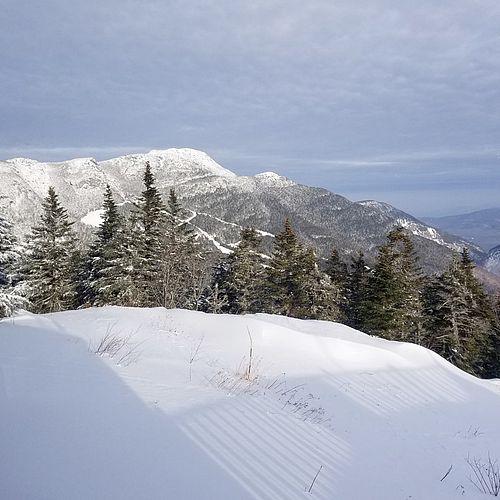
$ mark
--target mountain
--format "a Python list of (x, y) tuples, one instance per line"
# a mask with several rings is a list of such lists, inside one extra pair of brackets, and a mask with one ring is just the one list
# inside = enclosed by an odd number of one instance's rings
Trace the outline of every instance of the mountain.
[(0, 162), (0, 206), (15, 224), (19, 235), (27, 232), (32, 224), (37, 221), (41, 201), (50, 186), (54, 186), (71, 217), (79, 222), (79, 229), (84, 233), (99, 221), (99, 209), (105, 184), (110, 183), (118, 202), (125, 206), (133, 202), (142, 190), (142, 175), (146, 161), (150, 162), (159, 189), (165, 196), (173, 186), (189, 214), (188, 219), (200, 235), (225, 252), (230, 252), (239, 240), (240, 228), (252, 225), (260, 231), (269, 249), (274, 235), (281, 229), (285, 217), (289, 217), (299, 235), (326, 257), (334, 246), (346, 257), (360, 250), (365, 252), (369, 261), (376, 253), (377, 247), (384, 242), (385, 234), (396, 224), (403, 225), (412, 233), (423, 267), (428, 271), (441, 270), (453, 252), (468, 244), (476, 258), (486, 257), (479, 249), (456, 237), (442, 233), (413, 217), (387, 204), (375, 201), (354, 202), (321, 188), (305, 186), (271, 172), (266, 172), (253, 176), (239, 176), (221, 166), (203, 152), (190, 149), (169, 149), (141, 154), (130, 155), (99, 162), (91, 158), (78, 159), (55, 163), (45, 163), (19, 158)]
[(500, 244), (490, 250), (488, 253), (484, 266), (488, 271), (495, 274), (500, 275)]
[(447, 232), (458, 235), (467, 240), (481, 247), (486, 251), (500, 244), (500, 208), (492, 208), (459, 215), (429, 218), (422, 218), (425, 222), (435, 227)]
[[(0, 322), (0, 499), (129, 500), (305, 500), (404, 500), (478, 500), (491, 497), (481, 494), (469, 479), (475, 477), (469, 463), (500, 460), (500, 385), (468, 375), (424, 347), (374, 338), (334, 322), (296, 320), (273, 315), (213, 315), (181, 310), (106, 307), (44, 315), (23, 314)], [(249, 334), (253, 344), (253, 364), (249, 373)]]

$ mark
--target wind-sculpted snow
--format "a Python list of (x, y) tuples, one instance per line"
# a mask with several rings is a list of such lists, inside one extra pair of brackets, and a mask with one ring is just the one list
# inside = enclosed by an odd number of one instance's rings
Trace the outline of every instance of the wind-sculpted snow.
[[(465, 374), (430, 351), (414, 345), (380, 340), (335, 323), (297, 320), (263, 314), (242, 316), (212, 315), (180, 310), (115, 308), (110, 307), (40, 316), (23, 313), (0, 324), (0, 499), (109, 499), (188, 500), (221, 499), (292, 500), (305, 498), (355, 500), (373, 500), (482, 498), (468, 478), (472, 474), (465, 457), (500, 458), (500, 386)], [(253, 346), (252, 364), (249, 369), (250, 339)]]

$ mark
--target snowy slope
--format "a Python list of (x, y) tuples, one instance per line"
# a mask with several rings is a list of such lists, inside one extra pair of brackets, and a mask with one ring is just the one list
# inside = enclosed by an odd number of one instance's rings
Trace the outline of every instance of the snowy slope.
[(487, 270), (495, 274), (500, 275), (500, 244), (490, 250), (487, 256), (484, 266)]
[[(106, 308), (39, 316), (24, 314), (0, 324), (0, 498), (19, 500), (202, 499), (369, 499), (374, 500), (482, 498), (471, 483), (465, 457), (500, 457), (500, 386), (466, 375), (431, 352), (417, 346), (375, 339), (335, 323), (294, 320), (270, 315), (220, 316), (179, 310)], [(105, 336), (126, 341), (114, 356), (94, 354), (98, 345)], [(253, 343), (253, 363), (250, 380), (245, 380), (251, 332)], [(320, 470), (311, 492), (306, 492)], [(440, 481), (452, 465), (449, 475)]]

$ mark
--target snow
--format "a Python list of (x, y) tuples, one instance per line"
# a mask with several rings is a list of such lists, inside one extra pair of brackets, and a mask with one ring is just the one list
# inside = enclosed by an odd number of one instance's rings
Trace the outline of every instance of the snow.
[(263, 172), (255, 175), (254, 178), (259, 181), (264, 182), (268, 184), (271, 184), (276, 187), (285, 187), (290, 186), (296, 183), (287, 178), (273, 172), (267, 171), (269, 172)]
[(437, 230), (431, 227), (425, 226), (419, 223), (406, 219), (397, 219), (397, 223), (403, 227), (408, 230), (413, 234), (435, 242), (440, 245), (445, 246), (455, 251), (459, 251), (464, 247), (460, 244), (455, 242), (451, 243), (446, 242), (438, 232)]
[[(0, 324), (0, 498), (22, 500), (201, 499), (367, 499), (374, 500), (483, 498), (471, 483), (466, 457), (500, 458), (500, 386), (468, 376), (428, 350), (412, 345), (375, 339), (336, 323), (297, 320), (267, 315), (227, 316), (176, 310), (105, 307), (40, 316), (23, 313)], [(115, 356), (95, 354), (97, 344), (107, 335), (124, 341)], [(251, 333), (253, 344), (253, 363), (249, 381), (245, 379)], [(311, 493), (306, 492), (320, 468)], [(440, 481), (452, 465), (449, 475)]]
[[(238, 229), (242, 230), (243, 226), (240, 225), (232, 222), (227, 221), (215, 216), (205, 212), (197, 212), (199, 213), (194, 212), (196, 217), (197, 214), (208, 217), (218, 221), (219, 222), (223, 224), (238, 228)], [(275, 235), (271, 233), (258, 229), (254, 229), (258, 235), (263, 236), (275, 237)], [(188, 219), (191, 220), (193, 219)]]
[(199, 227), (193, 225), (193, 228), (194, 226), (196, 232), (201, 236), (212, 242), (215, 247), (222, 253), (225, 254), (230, 254), (234, 251), (222, 245), (216, 240), (215, 236), (210, 234)]
[(203, 169), (205, 172), (209, 172), (213, 175), (227, 177), (236, 177), (236, 174), (218, 164), (209, 155), (202, 151), (190, 148), (171, 148), (164, 150), (152, 150), (144, 156), (148, 159), (152, 157), (158, 157), (164, 162), (168, 162), (179, 168), (189, 171), (193, 167), (190, 165), (196, 165)]
[(489, 251), (484, 267), (490, 272), (500, 275), (500, 246), (496, 246)]
[(94, 227), (99, 227), (102, 221), (102, 218), (104, 214), (104, 209), (99, 209), (90, 212), (82, 218), (81, 217), (81, 222), (86, 225), (88, 225)]

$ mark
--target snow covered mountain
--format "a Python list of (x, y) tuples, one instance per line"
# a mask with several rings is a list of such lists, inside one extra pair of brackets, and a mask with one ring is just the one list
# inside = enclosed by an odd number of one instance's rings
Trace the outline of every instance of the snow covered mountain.
[[(190, 220), (200, 234), (211, 240), (219, 249), (229, 252), (238, 241), (241, 227), (251, 225), (260, 230), (268, 246), (288, 215), (301, 237), (317, 248), (325, 257), (335, 245), (345, 257), (362, 249), (370, 259), (384, 240), (384, 235), (396, 224), (402, 224), (412, 232), (423, 266), (430, 271), (441, 269), (448, 259), (452, 250), (460, 249), (466, 243), (458, 238), (441, 233), (409, 215), (387, 204), (374, 201), (353, 202), (341, 196), (320, 188), (305, 186), (271, 172), (266, 172), (253, 176), (238, 176), (218, 164), (205, 153), (190, 149), (169, 149), (141, 154), (130, 155), (99, 162), (91, 158), (73, 160), (57, 163), (44, 163), (19, 158), (0, 162), (0, 207), (15, 224), (19, 233), (25, 233), (37, 219), (40, 209), (40, 203), (50, 185), (54, 186), (72, 218), (82, 222), (79, 228), (98, 223), (103, 190), (106, 183), (110, 184), (119, 203), (126, 204), (134, 200), (142, 190), (142, 175), (145, 163), (149, 160), (161, 192), (166, 195), (173, 186), (191, 215)], [(469, 244), (476, 256), (484, 257), (478, 249)]]
[(428, 218), (422, 219), (427, 223), (444, 231), (461, 236), (463, 238), (481, 247), (486, 251), (500, 244), (500, 208), (492, 208), (469, 213), (443, 217)]
[(500, 275), (500, 244), (490, 250), (486, 259), (484, 266), (488, 271), (495, 274)]
[[(268, 315), (225, 316), (177, 310), (106, 307), (39, 316), (23, 313), (0, 324), (0, 498), (16, 500), (62, 499), (67, 500), (167, 500), (297, 500), (301, 499), (440, 500), (485, 498), (469, 480), (475, 476), (468, 462), (500, 459), (500, 385), (470, 376), (420, 346), (376, 339), (336, 323), (298, 320)], [(249, 331), (253, 342), (253, 364), (249, 369)]]

